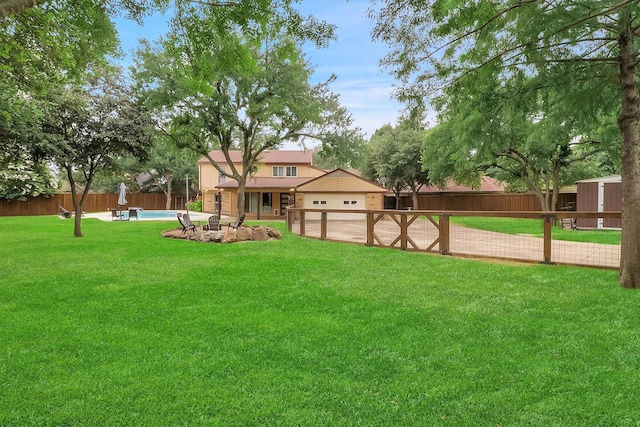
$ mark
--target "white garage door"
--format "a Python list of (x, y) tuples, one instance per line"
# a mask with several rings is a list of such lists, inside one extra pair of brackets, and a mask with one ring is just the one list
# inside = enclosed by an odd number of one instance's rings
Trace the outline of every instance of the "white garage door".
[[(330, 193), (307, 193), (304, 197), (304, 204), (303, 208), (308, 209), (357, 210), (362, 210), (366, 209), (366, 195), (357, 193), (346, 193), (342, 194)], [(328, 213), (328, 219), (355, 220), (362, 220), (366, 218), (366, 214), (350, 214)], [(314, 220), (312, 219), (320, 220), (320, 213), (307, 213), (306, 219)]]

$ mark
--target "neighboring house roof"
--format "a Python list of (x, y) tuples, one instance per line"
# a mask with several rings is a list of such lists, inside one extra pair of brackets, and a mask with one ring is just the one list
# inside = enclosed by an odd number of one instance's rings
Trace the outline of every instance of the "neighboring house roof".
[[(71, 185), (67, 179), (63, 179), (62, 182), (61, 188), (57, 191), (58, 194), (63, 193), (71, 193)], [(80, 194), (84, 191), (84, 186), (77, 183), (75, 184), (76, 190), (76, 192)], [(91, 189), (90, 189), (88, 194), (101, 194)]]
[[(302, 164), (311, 165), (313, 150), (267, 150), (262, 153), (258, 159), (258, 163), (269, 164), (276, 164), (289, 165)], [(224, 153), (220, 150), (212, 150), (209, 154), (216, 163), (225, 164), (227, 163)], [(238, 150), (230, 150), (229, 155), (232, 163), (242, 163), (242, 151)], [(197, 163), (209, 163), (209, 159), (205, 156), (200, 159)]]
[(572, 185), (574, 186), (561, 186), (559, 189), (559, 193), (562, 194), (576, 194), (577, 192), (577, 185)]
[(588, 179), (577, 181), (577, 183), (587, 183), (598, 182), (611, 183), (615, 183), (622, 182), (621, 175), (615, 175), (611, 176), (608, 176), (589, 179)]
[(341, 169), (336, 169), (326, 174), (312, 179), (298, 186), (295, 191), (302, 192), (371, 192), (376, 192), (387, 193), (387, 189), (373, 182), (360, 177), (354, 173)]
[(420, 188), (419, 194), (442, 193), (452, 193), (475, 192), (505, 192), (505, 185), (490, 177), (486, 176), (482, 177), (480, 187), (476, 189), (459, 185), (458, 185), (450, 181), (444, 189), (434, 185), (425, 185)]

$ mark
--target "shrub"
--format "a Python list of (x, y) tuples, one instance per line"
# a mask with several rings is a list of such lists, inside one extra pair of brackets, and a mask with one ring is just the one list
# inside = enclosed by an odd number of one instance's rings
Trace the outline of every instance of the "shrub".
[(188, 203), (188, 210), (193, 211), (202, 212), (202, 202), (201, 200), (197, 200), (197, 201)]

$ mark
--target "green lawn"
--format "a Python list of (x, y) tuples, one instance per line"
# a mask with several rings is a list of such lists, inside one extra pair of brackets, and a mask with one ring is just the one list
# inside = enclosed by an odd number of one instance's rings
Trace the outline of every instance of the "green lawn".
[(285, 232), (282, 241), (206, 244), (160, 238), (160, 232), (175, 223), (83, 221), (85, 238), (72, 238), (72, 222), (54, 217), (0, 218), (0, 426), (209, 426), (319, 425), (336, 426), (638, 426), (640, 417), (637, 395), (640, 382), (640, 332), (637, 321), (640, 293), (619, 288), (614, 271), (539, 265), (508, 265), (302, 238)]
[[(525, 234), (542, 237), (544, 224), (542, 220), (538, 219), (504, 218), (490, 217), (451, 217), (451, 221), (456, 224), (472, 228), (483, 230), (492, 231), (515, 235), (520, 234)], [(585, 242), (620, 245), (620, 232), (613, 230), (565, 230), (559, 225), (555, 225), (552, 230), (552, 238), (558, 240)]]

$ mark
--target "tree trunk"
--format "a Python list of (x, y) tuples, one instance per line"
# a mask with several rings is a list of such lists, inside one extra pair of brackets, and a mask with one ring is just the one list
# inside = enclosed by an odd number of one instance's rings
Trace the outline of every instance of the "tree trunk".
[(83, 199), (79, 200), (77, 194), (76, 185), (71, 168), (65, 166), (68, 181), (70, 185), (72, 200), (74, 207), (74, 237), (83, 237), (81, 228), (82, 208), (82, 203)]
[(167, 183), (166, 198), (165, 209), (170, 211), (171, 207), (172, 187), (172, 177), (170, 174), (167, 178)]
[(540, 203), (541, 209), (544, 213), (549, 211), (548, 200), (545, 194), (543, 194), (542, 190), (539, 188), (535, 188), (534, 192)]
[(242, 218), (244, 218), (245, 214), (244, 207), (245, 209), (245, 197), (246, 179), (244, 176), (239, 179), (237, 179), (238, 183), (237, 200), (237, 204), (236, 221), (238, 222)]
[(561, 166), (559, 161), (553, 161), (553, 190), (551, 204), (551, 210), (555, 212), (557, 210), (557, 206), (559, 197), (560, 184)]
[(74, 236), (77, 237), (83, 237), (82, 230), (82, 210), (83, 208), (82, 203), (77, 203), (74, 199), (74, 207), (75, 211), (74, 220)]
[(621, 60), (620, 64), (622, 109), (618, 122), (622, 138), (621, 161), (622, 183), (622, 217), (621, 250), (619, 281), (620, 285), (625, 288), (640, 288), (640, 220), (640, 167), (638, 159), (638, 124), (640, 119), (638, 93), (635, 71), (636, 58), (633, 46), (633, 33), (631, 20), (628, 16), (619, 41)]

